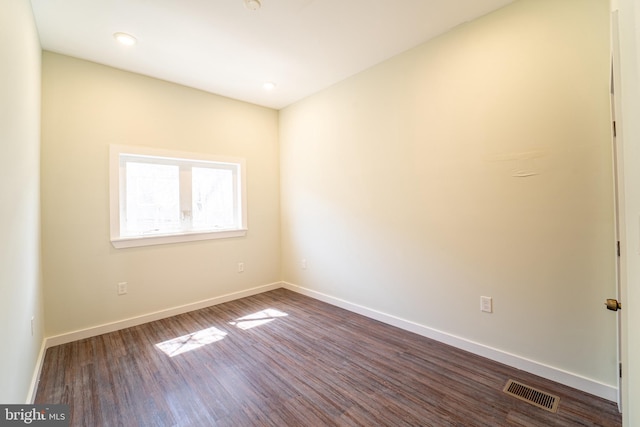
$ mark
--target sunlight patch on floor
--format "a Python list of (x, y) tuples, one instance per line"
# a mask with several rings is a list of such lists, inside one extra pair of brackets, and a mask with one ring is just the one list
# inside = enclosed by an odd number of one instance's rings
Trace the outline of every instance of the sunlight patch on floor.
[(240, 318), (235, 321), (229, 323), (241, 329), (245, 330), (265, 324), (271, 322), (277, 318), (284, 317), (288, 316), (288, 314), (278, 310), (269, 308)]
[(170, 357), (173, 357), (178, 355), (224, 339), (227, 333), (215, 327), (205, 329), (189, 334), (156, 344), (156, 347), (162, 351)]

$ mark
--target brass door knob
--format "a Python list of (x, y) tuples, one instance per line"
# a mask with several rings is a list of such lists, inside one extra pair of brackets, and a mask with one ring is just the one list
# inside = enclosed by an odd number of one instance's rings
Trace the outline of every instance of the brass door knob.
[(620, 308), (621, 310), (621, 304), (615, 299), (607, 299), (605, 305), (607, 309), (613, 311), (618, 311)]

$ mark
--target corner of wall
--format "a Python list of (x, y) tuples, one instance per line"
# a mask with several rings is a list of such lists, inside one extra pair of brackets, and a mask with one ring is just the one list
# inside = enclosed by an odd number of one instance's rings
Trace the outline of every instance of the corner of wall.
[(0, 290), (2, 294), (0, 301), (0, 342), (7, 344), (0, 353), (0, 376), (3, 386), (0, 390), (0, 403), (21, 403), (33, 399), (34, 386), (43, 349), (43, 324), (44, 320), (40, 246), (40, 164), (41, 48), (30, 2), (21, 0), (0, 1), (0, 55), (4, 64), (0, 69), (0, 110), (8, 113), (0, 116), (0, 166), (3, 172), (3, 179), (0, 183), (0, 254)]

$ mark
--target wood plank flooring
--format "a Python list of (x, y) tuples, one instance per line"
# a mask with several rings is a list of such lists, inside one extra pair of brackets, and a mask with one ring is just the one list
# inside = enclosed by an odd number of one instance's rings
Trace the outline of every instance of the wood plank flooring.
[[(72, 426), (418, 426), (621, 426), (621, 417), (613, 403), (505, 366), (284, 289), (269, 292), (135, 327), (47, 349), (35, 403), (65, 403), (70, 405)], [(502, 389), (509, 377), (560, 397), (559, 412), (554, 414), (503, 394)]]

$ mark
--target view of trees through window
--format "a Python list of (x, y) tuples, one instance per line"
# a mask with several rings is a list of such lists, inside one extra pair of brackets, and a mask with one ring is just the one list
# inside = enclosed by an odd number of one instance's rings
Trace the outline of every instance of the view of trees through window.
[(236, 229), (241, 227), (239, 214), (238, 191), (238, 164), (222, 163), (159, 158), (124, 154), (120, 159), (122, 173), (120, 216), (120, 236), (133, 236)]

